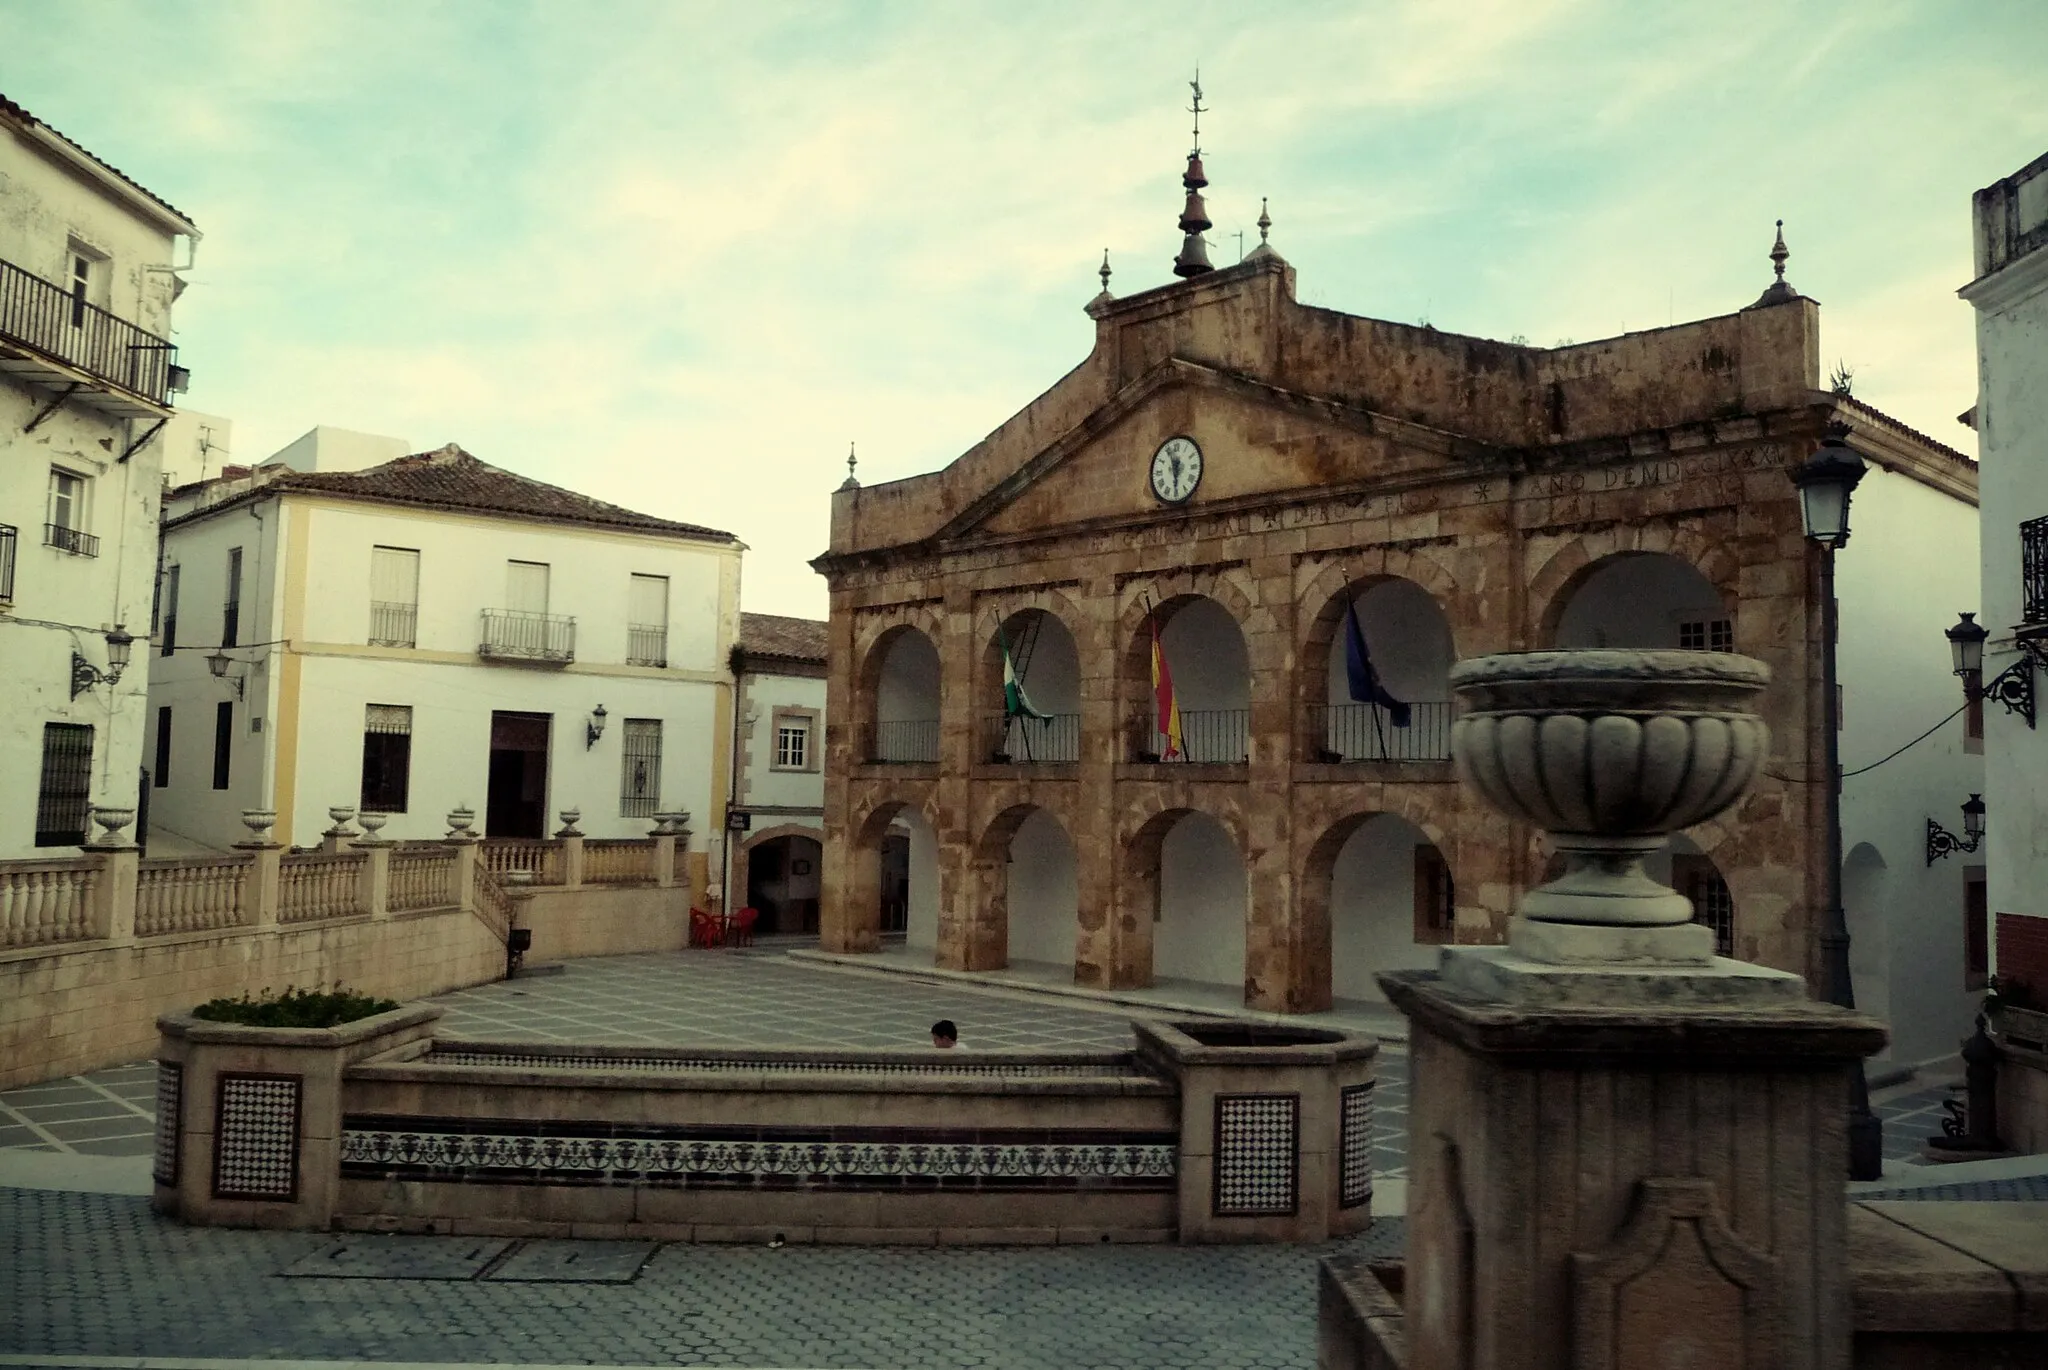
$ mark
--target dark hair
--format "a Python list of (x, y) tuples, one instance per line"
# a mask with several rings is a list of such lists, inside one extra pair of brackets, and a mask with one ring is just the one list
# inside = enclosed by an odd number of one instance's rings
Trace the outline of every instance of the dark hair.
[(958, 1031), (952, 1020), (943, 1019), (934, 1023), (931, 1029), (931, 1034), (935, 1037), (941, 1037), (958, 1041)]

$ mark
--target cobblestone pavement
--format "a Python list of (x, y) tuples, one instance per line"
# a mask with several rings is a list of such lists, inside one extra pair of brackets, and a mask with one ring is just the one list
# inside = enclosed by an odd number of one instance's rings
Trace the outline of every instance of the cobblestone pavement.
[(639, 1365), (693, 1363), (759, 1367), (1012, 1367), (1019, 1370), (1081, 1370), (1085, 1367), (1313, 1367), (1316, 1257), (1332, 1253), (1375, 1254), (1399, 1248), (1402, 1223), (1391, 1219), (1351, 1242), (1320, 1247), (1136, 1247), (949, 1249), (663, 1246), (630, 1284), (290, 1278), (279, 1272), (332, 1239), (326, 1235), (187, 1228), (152, 1214), (143, 1199), (0, 1188), (0, 1353), (65, 1356), (139, 1356)]
[(1923, 1144), (1928, 1138), (1941, 1135), (1946, 1115), (1941, 1106), (1950, 1093), (1953, 1080), (1941, 1079), (1931, 1083), (1911, 1082), (1905, 1086), (1874, 1093), (1871, 1110), (1878, 1115), (1883, 1125), (1883, 1158), (1889, 1161), (1924, 1163)]

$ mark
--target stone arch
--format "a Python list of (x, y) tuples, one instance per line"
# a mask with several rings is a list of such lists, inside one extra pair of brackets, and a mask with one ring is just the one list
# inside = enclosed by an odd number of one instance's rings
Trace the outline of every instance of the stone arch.
[(754, 852), (766, 844), (788, 838), (801, 838), (817, 844), (819, 850), (813, 858), (817, 863), (814, 872), (822, 893), (822, 853), (825, 834), (821, 826), (796, 823), (786, 823), (751, 832), (733, 853), (728, 908), (737, 908), (750, 902)]
[[(854, 691), (856, 760), (864, 762), (883, 758), (883, 721), (883, 712), (891, 707), (883, 684), (892, 656), (912, 633), (923, 639), (931, 654), (933, 677), (929, 687), (930, 743), (936, 745), (939, 699), (939, 627), (937, 610), (920, 610), (890, 615), (871, 624), (863, 624), (856, 633)], [(921, 697), (926, 691), (919, 687), (915, 692)]]
[[(1070, 763), (1079, 761), (1081, 700), (1091, 657), (1077, 628), (1086, 626), (1072, 600), (1055, 589), (1005, 601), (975, 614), (975, 630), (979, 648), (973, 694), (976, 735), (975, 759)], [(1002, 641), (997, 629), (1004, 629), (1034, 706), (1053, 715), (1051, 721), (1004, 717), (999, 708), (1003, 688)], [(1037, 630), (1037, 647), (1028, 658), (1017, 655), (1027, 614), (1044, 616), (1044, 626)]]
[[(1169, 660), (1174, 662), (1174, 678), (1182, 715), (1201, 714), (1189, 719), (1188, 758), (1205, 762), (1240, 762), (1251, 747), (1250, 711), (1261, 669), (1257, 644), (1248, 628), (1249, 601), (1239, 592), (1218, 596), (1197, 587), (1152, 602), (1150, 615), (1142, 597), (1121, 615), (1122, 645), (1117, 665), (1126, 753), (1132, 759), (1163, 753), (1163, 744), (1156, 742), (1150, 678), (1152, 613)], [(1189, 655), (1183, 630), (1189, 628), (1207, 643)]]
[[(974, 939), (987, 947), (978, 963), (993, 969), (1008, 964), (1013, 957), (1073, 964), (1079, 934), (1077, 854), (1069, 826), (1054, 809), (1022, 801), (1005, 807), (985, 827), (973, 847), (972, 865), (975, 917)], [(1013, 858), (1017, 841), (1036, 837), (1035, 849), (1021, 868)], [(1048, 915), (1057, 925), (1048, 927)]]
[(1531, 607), (1536, 640), (1544, 645), (1553, 642), (1564, 612), (1576, 590), (1607, 560), (1617, 555), (1662, 553), (1693, 565), (1716, 590), (1732, 613), (1739, 599), (1739, 559), (1723, 537), (1718, 537), (1699, 521), (1689, 520), (1678, 525), (1656, 522), (1617, 526), (1571, 538), (1550, 555), (1529, 582), (1527, 602)]
[[(914, 911), (936, 915), (938, 896), (938, 872), (936, 862), (937, 816), (933, 799), (884, 796), (868, 800), (851, 814), (850, 868), (846, 897), (855, 910), (848, 920), (856, 927), (887, 928), (889, 920), (884, 917), (883, 846), (897, 817), (907, 814), (914, 818), (908, 876), (912, 886), (906, 892), (906, 922)], [(928, 850), (917, 852), (920, 836)], [(936, 943), (936, 928), (934, 923), (931, 940)]]
[[(1420, 968), (1434, 963), (1437, 945), (1455, 941), (1453, 846), (1438, 815), (1426, 812), (1420, 803), (1401, 802), (1406, 796), (1397, 787), (1388, 787), (1389, 805), (1348, 813), (1330, 822), (1307, 848), (1296, 885), (1297, 913), (1307, 964), (1322, 967), (1329, 979), (1324, 1000), (1334, 997), (1382, 999), (1376, 984), (1354, 974), (1368, 960), (1370, 970)], [(1339, 864), (1354, 853), (1351, 842), (1367, 825), (1385, 819), (1421, 839), (1408, 845), (1409, 852), (1422, 845), (1434, 851), (1442, 870), (1442, 916), (1437, 938), (1424, 952), (1386, 955), (1382, 949), (1350, 946), (1346, 943), (1372, 939), (1346, 938), (1339, 929)], [(1406, 890), (1405, 912), (1413, 932), (1417, 859), (1410, 854), (1405, 867), (1376, 872), (1376, 876)]]
[(1885, 897), (1889, 881), (1888, 864), (1879, 849), (1869, 842), (1859, 842), (1843, 857), (1842, 896), (1848, 934), (1852, 991), (1859, 1010), (1890, 1021), (1891, 949)]
[[(1242, 983), (1249, 960), (1249, 862), (1243, 825), (1223, 815), (1189, 805), (1160, 802), (1142, 816), (1121, 845), (1118, 920), (1134, 985), (1151, 985), (1161, 976), (1216, 980), (1219, 974)], [(1175, 841), (1176, 830), (1201, 838), (1203, 829), (1221, 830), (1228, 843), (1188, 844)], [(1234, 861), (1238, 899), (1231, 901), (1229, 883), (1215, 876)], [(1183, 869), (1183, 862), (1207, 861), (1219, 871)], [(1160, 954), (1162, 929), (1170, 940), (1163, 962)], [(1189, 819), (1200, 820), (1197, 830), (1181, 828)], [(1229, 862), (1215, 860), (1227, 848)], [(1197, 889), (1204, 895), (1198, 900), (1190, 897)]]
[[(1340, 639), (1347, 602), (1364, 598), (1383, 585), (1405, 583), (1426, 598), (1435, 611), (1436, 624), (1448, 643), (1448, 665), (1457, 659), (1456, 635), (1447, 604), (1457, 585), (1438, 562), (1405, 552), (1374, 549), (1379, 555), (1353, 562), (1328, 564), (1312, 578), (1297, 602), (1298, 634), (1294, 676), (1297, 755), (1302, 760), (1331, 760), (1359, 753), (1411, 759), (1448, 760), (1449, 692), (1447, 680), (1432, 682), (1429, 697), (1416, 700), (1436, 707), (1424, 710), (1424, 732), (1388, 740), (1395, 746), (1355, 748), (1345, 745), (1345, 721), (1329, 710), (1331, 657)], [(1365, 729), (1365, 737), (1378, 736), (1375, 730)]]

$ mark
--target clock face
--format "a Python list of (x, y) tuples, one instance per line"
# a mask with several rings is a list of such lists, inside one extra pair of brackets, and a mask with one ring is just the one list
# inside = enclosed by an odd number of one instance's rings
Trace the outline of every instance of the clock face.
[(1165, 441), (1158, 449), (1151, 460), (1150, 483), (1156, 497), (1165, 503), (1183, 503), (1192, 496), (1201, 478), (1203, 463), (1202, 451), (1193, 440), (1185, 436), (1175, 436)]

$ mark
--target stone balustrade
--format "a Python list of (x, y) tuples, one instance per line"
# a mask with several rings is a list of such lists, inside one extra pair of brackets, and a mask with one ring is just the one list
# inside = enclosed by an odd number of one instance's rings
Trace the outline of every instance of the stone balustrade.
[(160, 860), (139, 862), (135, 903), (135, 933), (140, 937), (212, 930), (240, 926), (250, 914), (244, 903), (250, 858), (231, 858), (212, 861)]
[(369, 858), (364, 852), (332, 855), (292, 854), (280, 863), (279, 923), (291, 924), (370, 914), (362, 895)]
[(101, 863), (91, 858), (79, 861), (31, 861), (0, 864), (0, 950), (24, 949), (90, 938)]

